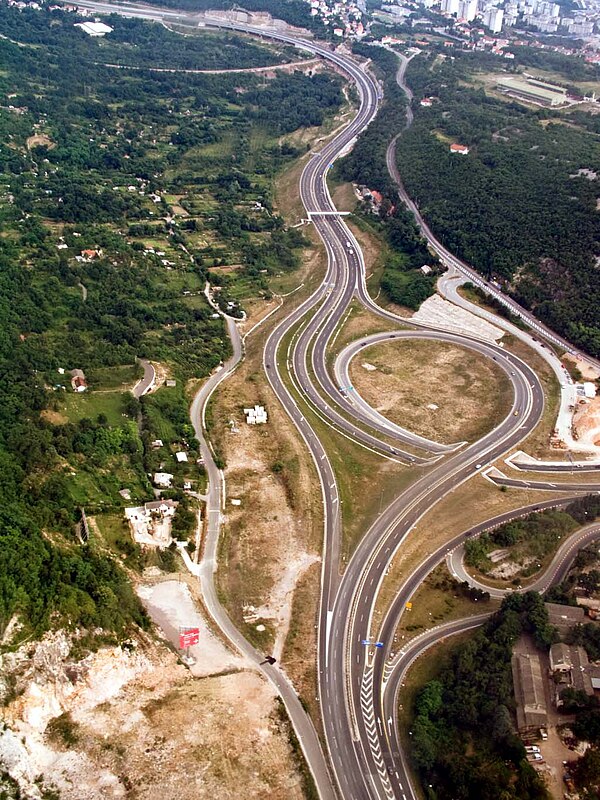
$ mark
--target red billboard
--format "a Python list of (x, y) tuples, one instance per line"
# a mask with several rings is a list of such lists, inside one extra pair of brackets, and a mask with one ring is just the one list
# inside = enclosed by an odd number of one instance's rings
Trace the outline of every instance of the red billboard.
[(197, 645), (199, 642), (199, 628), (181, 628), (179, 634), (179, 649), (185, 649), (191, 646)]

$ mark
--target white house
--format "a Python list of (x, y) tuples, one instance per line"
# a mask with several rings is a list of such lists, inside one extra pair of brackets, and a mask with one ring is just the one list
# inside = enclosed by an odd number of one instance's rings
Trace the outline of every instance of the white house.
[(256, 404), (253, 408), (244, 408), (244, 413), (246, 417), (247, 424), (255, 425), (258, 424), (266, 424), (267, 420), (267, 413), (264, 407)]
[(173, 476), (172, 474), (163, 472), (158, 472), (154, 474), (153, 481), (156, 486), (160, 488), (170, 488), (172, 484)]
[(146, 503), (142, 506), (125, 508), (125, 515), (130, 524), (133, 537), (138, 544), (163, 549), (169, 546), (172, 540), (171, 534), (172, 522), (178, 503), (172, 500), (159, 500)]

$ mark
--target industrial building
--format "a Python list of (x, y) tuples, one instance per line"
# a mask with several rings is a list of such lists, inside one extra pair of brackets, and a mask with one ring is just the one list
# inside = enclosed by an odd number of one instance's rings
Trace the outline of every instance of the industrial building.
[(520, 733), (526, 733), (533, 730), (546, 727), (548, 714), (544, 688), (544, 681), (540, 659), (538, 655), (531, 653), (518, 653), (513, 655), (511, 663), (516, 704), (517, 708), (517, 725)]
[(568, 101), (566, 90), (562, 87), (556, 86), (530, 78), (516, 77), (500, 77), (497, 82), (497, 88), (504, 93), (512, 97), (540, 105), (554, 107), (565, 105)]

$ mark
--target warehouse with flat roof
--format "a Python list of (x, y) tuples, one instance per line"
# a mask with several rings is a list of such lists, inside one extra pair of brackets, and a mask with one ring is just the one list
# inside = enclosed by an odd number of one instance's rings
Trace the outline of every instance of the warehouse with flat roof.
[(546, 727), (547, 723), (547, 709), (541, 664), (539, 656), (531, 653), (517, 653), (512, 656), (511, 664), (517, 712), (517, 723), (519, 732), (524, 733), (531, 729)]
[(568, 101), (566, 89), (536, 80), (527, 79), (514, 76), (516, 77), (502, 77), (497, 80), (497, 88), (504, 93), (510, 96), (540, 105), (554, 107), (565, 105)]

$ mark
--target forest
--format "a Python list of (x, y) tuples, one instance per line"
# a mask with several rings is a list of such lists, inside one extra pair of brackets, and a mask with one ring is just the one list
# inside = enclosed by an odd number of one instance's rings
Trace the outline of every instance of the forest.
[(437, 800), (495, 800), (499, 797), (517, 800), (546, 800), (549, 796), (543, 782), (528, 762), (523, 744), (516, 733), (511, 712), (514, 708), (511, 662), (512, 649), (519, 635), (529, 632), (540, 647), (546, 648), (553, 642), (554, 630), (549, 624), (543, 599), (536, 593), (510, 594), (503, 602), (500, 610), (491, 617), (475, 635), (453, 649), (450, 661), (438, 677), (425, 685), (416, 698), (411, 740), (413, 759), (422, 781), (426, 797)]
[(511, 559), (521, 563), (533, 561), (528, 567), (519, 572), (519, 578), (514, 582), (519, 583), (521, 577), (525, 577), (537, 571), (539, 562), (557, 549), (562, 539), (578, 527), (574, 519), (565, 511), (552, 509), (534, 513), (500, 526), (475, 538), (467, 540), (465, 544), (465, 563), (486, 573), (493, 566), (488, 554), (497, 549), (508, 549), (511, 554)]
[[(579, 111), (533, 108), (489, 94), (477, 82), (479, 72), (476, 57), (457, 53), (451, 61), (435, 52), (412, 59), (406, 77), (415, 95), (415, 121), (398, 142), (398, 166), (406, 188), (441, 242), (487, 277), (499, 280), (504, 289), (551, 327), (591, 355), (600, 356), (600, 327), (597, 310), (600, 299), (600, 279), (598, 268), (600, 229), (595, 172), (600, 169), (597, 124), (592, 115)], [(467, 156), (451, 154), (449, 145), (456, 141), (471, 148)], [(421, 108), (417, 101), (426, 95), (436, 98), (430, 108)]]
[(355, 42), (353, 52), (362, 57), (372, 60), (384, 84), (384, 102), (376, 118), (359, 137), (353, 149), (336, 167), (335, 174), (338, 179), (358, 183), (381, 193), (383, 197), (377, 226), (389, 248), (390, 254), (385, 263), (381, 283), (381, 289), (390, 301), (415, 310), (434, 292), (436, 274), (424, 275), (419, 268), (425, 264), (436, 268), (437, 259), (429, 250), (425, 241), (420, 234), (412, 216), (397, 199), (397, 190), (386, 167), (386, 152), (391, 139), (406, 126), (406, 102), (404, 94), (398, 86), (395, 77), (399, 62), (395, 54), (385, 49)]
[[(252, 12), (265, 12), (270, 14), (273, 18), (282, 20), (291, 25), (302, 27), (312, 30), (318, 35), (326, 35), (327, 31), (321, 21), (310, 15), (310, 6), (302, 0), (244, 0), (243, 8)], [(240, 6), (233, 0), (157, 0), (156, 5), (200, 11), (209, 10), (230, 10)]]
[[(318, 124), (339, 109), (343, 99), (340, 79), (300, 73), (282, 75), (165, 73), (144, 69), (144, 47), (155, 47), (161, 58), (174, 57), (179, 68), (273, 64), (291, 55), (224, 33), (182, 37), (157, 25), (114, 19), (114, 36), (98, 42), (72, 26), (79, 18), (71, 13), (0, 7), (0, 93), (5, 100), (0, 108), (0, 467), (0, 636), (16, 615), (23, 624), (15, 642), (53, 625), (103, 629), (105, 637), (125, 635), (131, 626), (148, 624), (115, 553), (127, 569), (141, 569), (150, 563), (123, 526), (123, 506), (153, 498), (148, 476), (166, 464), (175, 477), (172, 495), (179, 503), (173, 530), (184, 541), (194, 530), (196, 514), (182, 485), (192, 479), (202, 492), (204, 475), (188, 414), (189, 381), (204, 377), (230, 354), (222, 320), (207, 303), (202, 292), (207, 279), (221, 290), (219, 303), (236, 314), (247, 297), (269, 296), (268, 277), (295, 269), (305, 240), (297, 230), (288, 229), (273, 208), (273, 181), (278, 172), (304, 152), (285, 137), (302, 126)], [(141, 373), (138, 361), (145, 358), (161, 365), (172, 386), (136, 400), (129, 390)], [(99, 532), (83, 547), (74, 534), (83, 506), (96, 520)], [(72, 392), (69, 371), (83, 369), (90, 385), (84, 394)], [(269, 125), (259, 111), (263, 104), (277, 109), (278, 128)], [(183, 447), (189, 455), (189, 464), (175, 464), (174, 451)], [(141, 69), (116, 71), (105, 63), (134, 63)], [(173, 569), (173, 555), (165, 550), (157, 564)]]
[(56, 58), (66, 51), (72, 57), (85, 64), (97, 62), (138, 68), (208, 70), (215, 69), (261, 67), (303, 59), (302, 53), (294, 48), (285, 46), (267, 47), (250, 38), (223, 32), (206, 32), (201, 36), (186, 37), (186, 46), (182, 48), (182, 36), (159, 24), (151, 24), (139, 19), (128, 19), (115, 13), (104, 18), (113, 29), (109, 37), (92, 38), (74, 24), (81, 19), (74, 13), (59, 14), (55, 12), (25, 8), (17, 16), (9, 6), (2, 4), (0, 8), (0, 29), (7, 38), (17, 40), (23, 44), (42, 45)]

